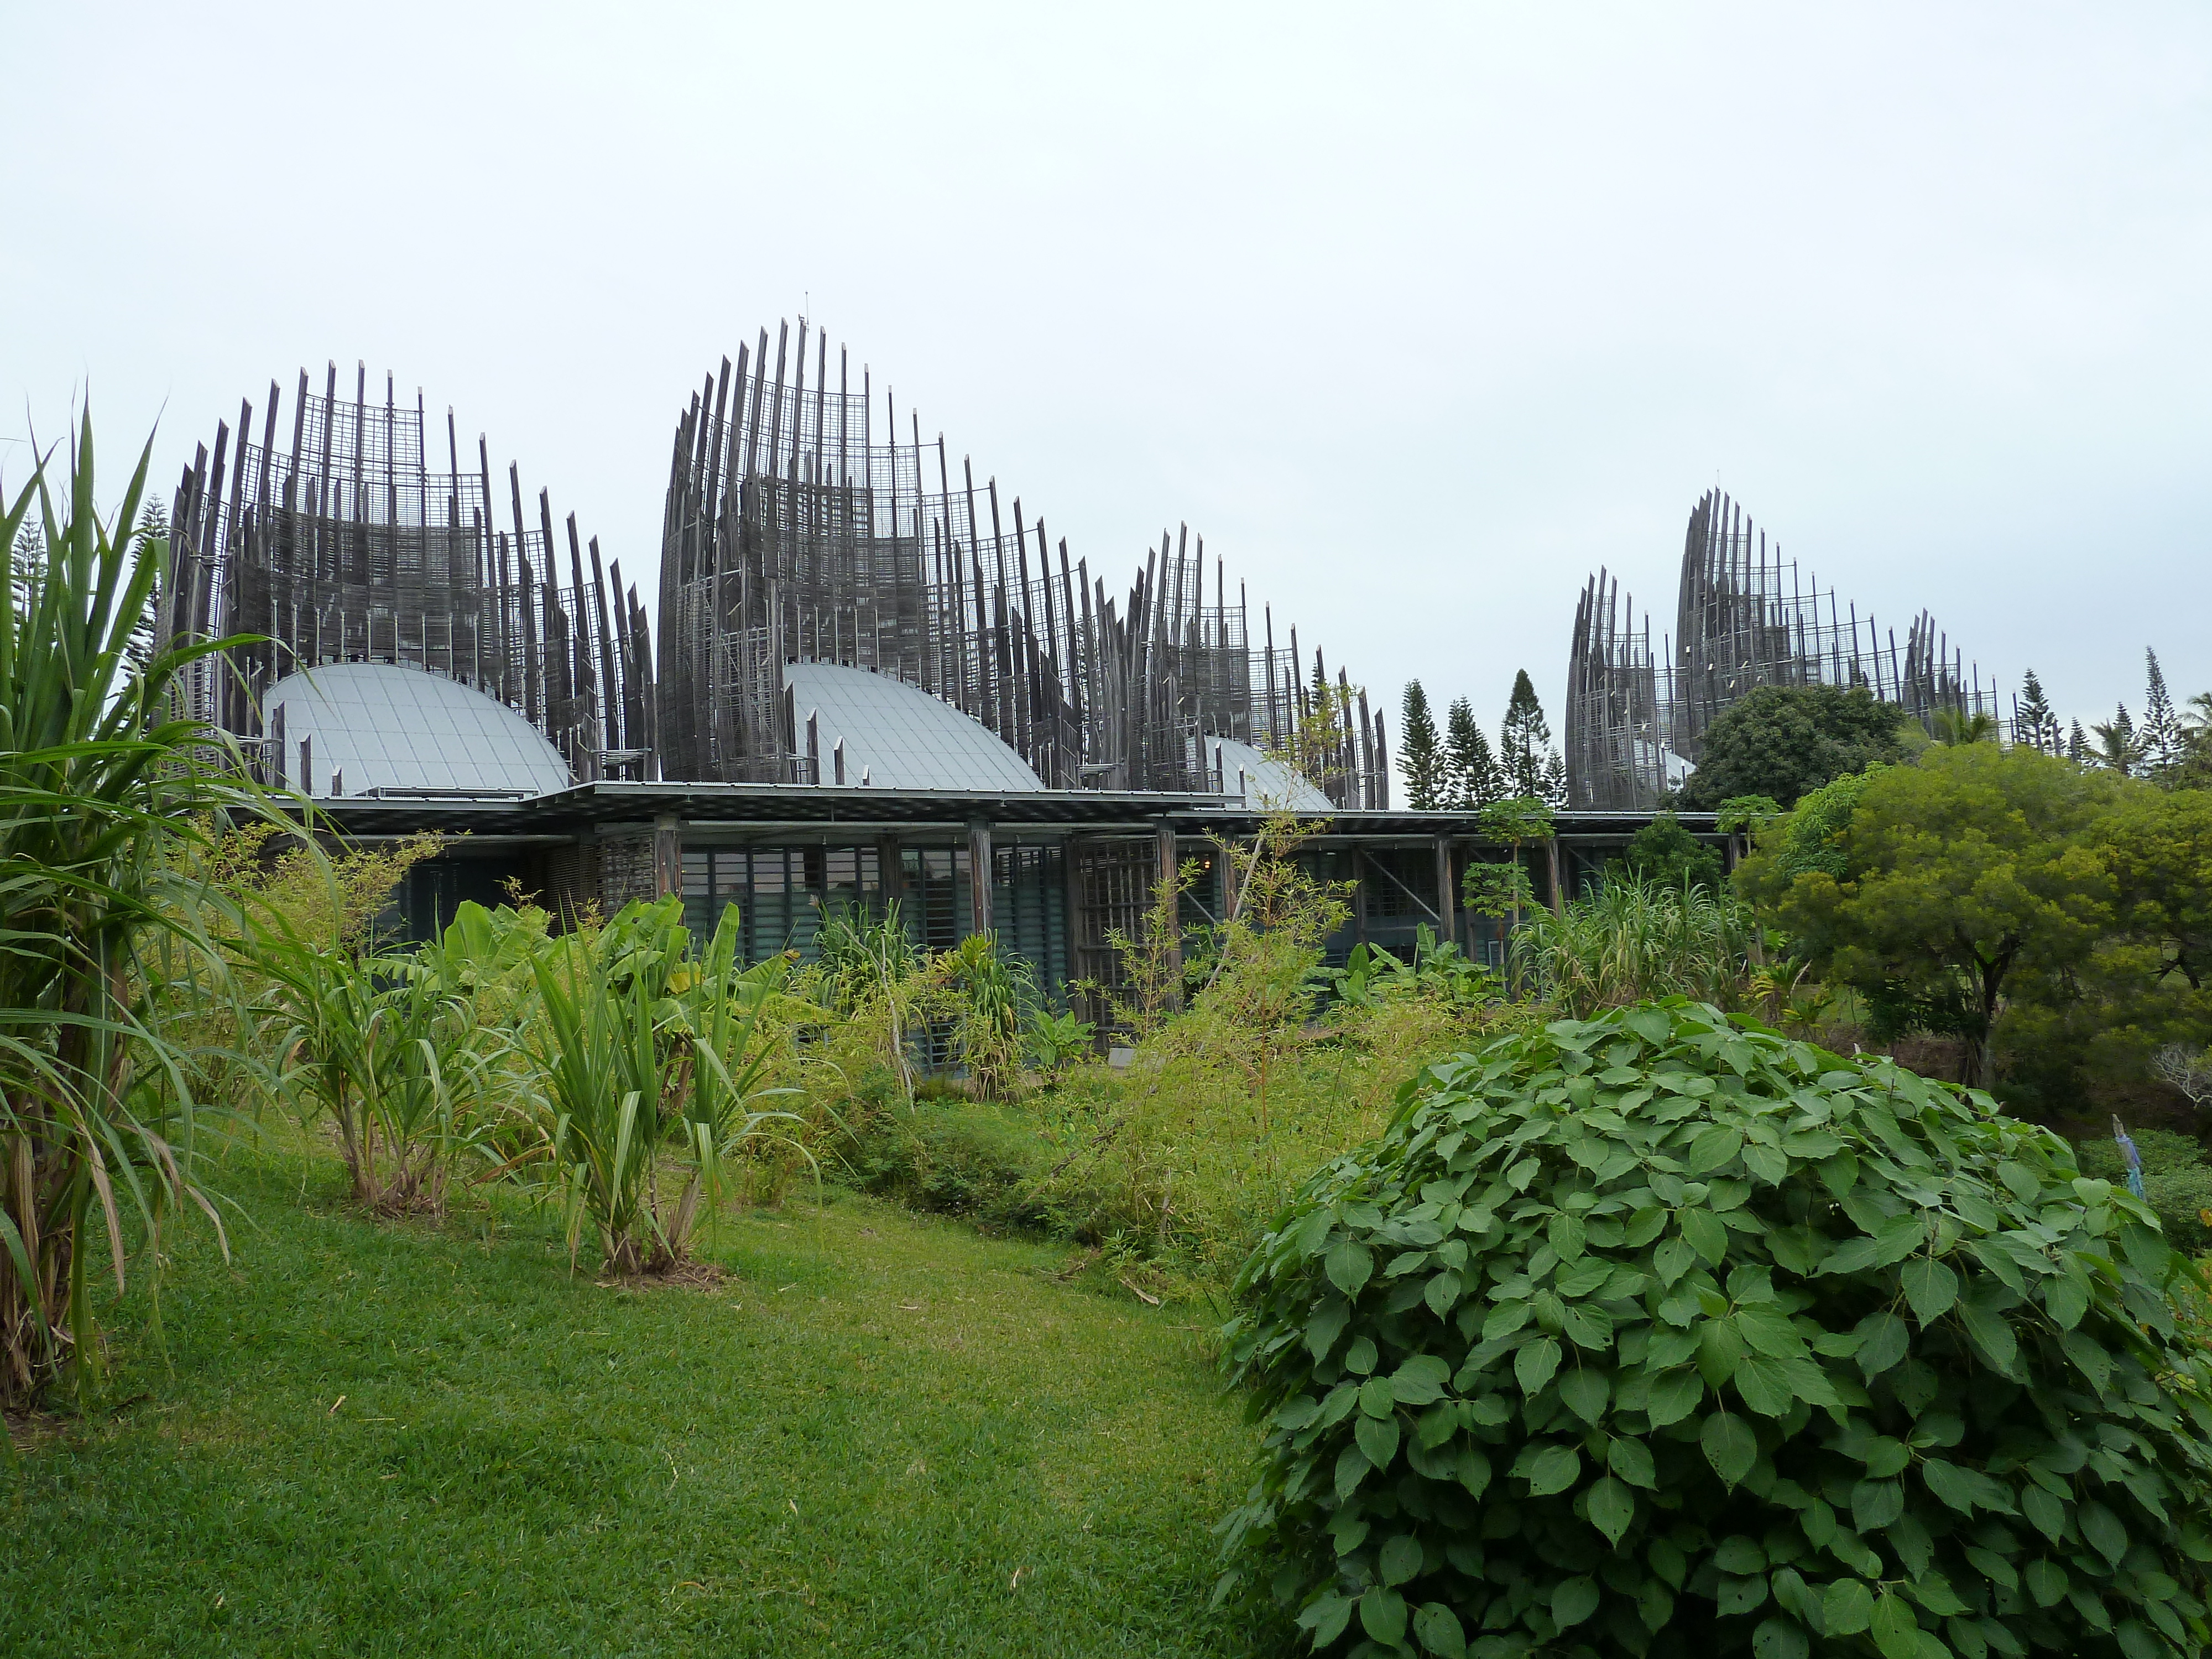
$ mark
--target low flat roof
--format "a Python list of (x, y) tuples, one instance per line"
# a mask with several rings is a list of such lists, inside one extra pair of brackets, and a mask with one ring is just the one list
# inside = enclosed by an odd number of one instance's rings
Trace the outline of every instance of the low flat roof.
[[(993, 793), (773, 784), (598, 781), (522, 799), (503, 796), (343, 797), (316, 800), (316, 810), (330, 824), (351, 836), (390, 836), (426, 831), (538, 837), (577, 836), (599, 825), (644, 823), (672, 815), (698, 829), (789, 829), (812, 834), (835, 827), (854, 833), (896, 833), (904, 829), (957, 830), (977, 819), (1009, 829), (1049, 828), (1093, 833), (1143, 830), (1167, 818), (1183, 834), (1249, 833), (1267, 817), (1228, 795), (1146, 792), (1053, 791)], [(1467, 839), (1481, 836), (1478, 814), (1460, 811), (1340, 811), (1300, 814), (1328, 823), (1324, 838)], [(1563, 838), (1626, 836), (1650, 822), (1654, 812), (1560, 811), (1553, 818)], [(1717, 821), (1711, 813), (1678, 813), (1685, 829), (1713, 834)]]

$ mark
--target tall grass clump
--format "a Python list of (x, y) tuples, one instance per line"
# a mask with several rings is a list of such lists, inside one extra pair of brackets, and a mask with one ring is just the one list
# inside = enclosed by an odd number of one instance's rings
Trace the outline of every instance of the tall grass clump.
[(1512, 936), (1516, 976), (1531, 993), (1582, 1018), (1604, 1009), (1680, 995), (1726, 1008), (1741, 1006), (1758, 935), (1751, 912), (1730, 896), (1691, 883), (1668, 884), (1623, 876), (1608, 879), (1595, 893), (1564, 905), (1557, 915), (1534, 911)]
[(0, 495), (0, 580), (11, 601), (0, 630), (0, 1407), (22, 1407), (67, 1375), (82, 1395), (102, 1370), (89, 1279), (103, 1233), (106, 1268), (121, 1286), (132, 1241), (150, 1242), (167, 1212), (189, 1198), (215, 1215), (194, 1183), (195, 1106), (175, 1045), (164, 1036), (155, 991), (214, 960), (207, 922), (216, 897), (186, 872), (210, 813), (263, 810), (222, 733), (177, 707), (181, 672), (220, 643), (160, 647), (149, 629), (167, 539), (137, 533), (150, 442), (112, 515), (103, 521), (95, 507), (94, 436), (87, 413), (60, 477), (49, 475), (50, 451), (13, 499)]
[[(546, 1144), (562, 1199), (572, 1257), (587, 1223), (595, 1230), (610, 1274), (664, 1274), (683, 1265), (703, 1206), (710, 1214), (720, 1198), (726, 1160), (797, 1117), (758, 1103), (789, 1091), (763, 1087), (771, 1054), (755, 1042), (763, 1004), (779, 986), (787, 963), (780, 957), (745, 970), (736, 968), (738, 910), (726, 908), (703, 956), (694, 956), (677, 897), (648, 905), (634, 902), (614, 917), (588, 953), (542, 951), (531, 958), (542, 1030), (523, 1044), (538, 1064), (546, 1117)], [(672, 1201), (661, 1190), (664, 1174), (680, 1183)]]

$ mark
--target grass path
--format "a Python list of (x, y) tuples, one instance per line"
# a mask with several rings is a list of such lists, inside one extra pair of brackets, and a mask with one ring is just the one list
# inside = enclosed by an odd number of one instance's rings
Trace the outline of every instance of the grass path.
[(331, 1169), (274, 1161), (225, 1170), (218, 1183), (248, 1211), (226, 1268), (202, 1228), (181, 1239), (161, 1302), (171, 1370), (143, 1334), (143, 1303), (124, 1310), (115, 1408), (41, 1437), (15, 1478), (0, 1470), (0, 1651), (15, 1656), (263, 1653), (598, 1655), (1214, 1655), (1249, 1651), (1248, 1633), (1203, 1609), (1214, 1563), (1210, 1527), (1247, 1483), (1252, 1438), (1214, 1384), (1188, 1310), (1140, 1309), (1053, 1280), (1061, 1251), (981, 1239), (963, 1227), (850, 1199), (726, 1223), (711, 1255), (733, 1273), (717, 1291), (615, 1291), (570, 1275), (559, 1240), (541, 1219), (518, 1217), (489, 1242), (464, 1225), (376, 1224), (337, 1210)]

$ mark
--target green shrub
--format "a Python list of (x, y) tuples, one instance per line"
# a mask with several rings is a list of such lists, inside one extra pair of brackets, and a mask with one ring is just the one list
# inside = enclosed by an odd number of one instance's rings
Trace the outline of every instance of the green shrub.
[[(2212, 1209), (2212, 1166), (2203, 1145), (2194, 1137), (2171, 1130), (2148, 1128), (2130, 1131), (2143, 1167), (2145, 1200), (2170, 1241), (2178, 1248), (2194, 1255), (2212, 1249), (2212, 1229), (2202, 1218)], [(2107, 1136), (2084, 1140), (2077, 1153), (2082, 1174), (2118, 1182), (2124, 1180), (2124, 1166), (2116, 1143)]]
[(1060, 1205), (1044, 1194), (1053, 1162), (1051, 1147), (1019, 1111), (988, 1103), (951, 1098), (920, 1101), (911, 1111), (892, 1110), (876, 1121), (849, 1161), (863, 1188), (930, 1212), (964, 1217), (994, 1226), (1024, 1231), (1063, 1231)]
[(2212, 1369), (2178, 1334), (2166, 1291), (2189, 1271), (2124, 1191), (2078, 1175), (2063, 1141), (1881, 1060), (1855, 1063), (1679, 1001), (1550, 1025), (1423, 1072), (1382, 1139), (1316, 1175), (1254, 1255), (1238, 1285), (1249, 1304), (1225, 1332), (1226, 1359), (1269, 1427), (1262, 1480), (1225, 1525), (1232, 1564), (1224, 1593), (1261, 1567), (1320, 1649), (1354, 1639), (1353, 1654), (1522, 1654), (1966, 1656), (2195, 1654), (2203, 1644)]

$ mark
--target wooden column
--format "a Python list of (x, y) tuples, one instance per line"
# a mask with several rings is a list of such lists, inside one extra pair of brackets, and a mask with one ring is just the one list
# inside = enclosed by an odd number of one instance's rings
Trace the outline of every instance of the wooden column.
[(681, 894), (683, 884), (681, 836), (683, 820), (672, 815), (663, 815), (655, 819), (653, 838), (654, 891), (656, 898)]
[(1556, 916), (1561, 913), (1563, 902), (1559, 849), (1558, 837), (1554, 836), (1547, 838), (1546, 844), (1549, 884), (1550, 907)]
[(979, 934), (992, 932), (993, 924), (991, 896), (993, 877), (992, 826), (987, 820), (972, 820), (967, 827), (971, 895), (970, 933)]
[(1458, 941), (1456, 896), (1453, 881), (1453, 863), (1449, 842), (1445, 836), (1437, 836), (1433, 842), (1437, 894), (1440, 939), (1457, 945)]

